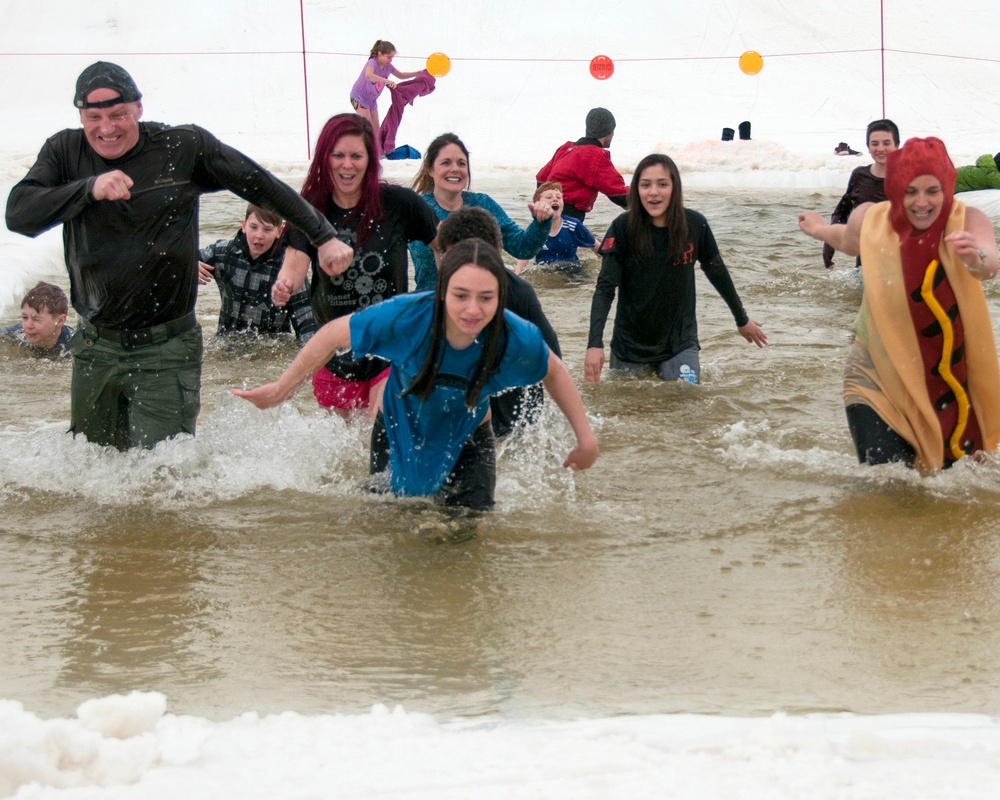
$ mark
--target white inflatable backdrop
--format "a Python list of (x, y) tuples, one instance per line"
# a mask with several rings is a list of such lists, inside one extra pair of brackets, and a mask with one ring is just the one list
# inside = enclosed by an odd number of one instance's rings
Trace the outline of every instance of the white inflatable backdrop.
[[(656, 148), (673, 152), (686, 143), (720, 139), (721, 130), (751, 120), (753, 138), (772, 141), (797, 152), (829, 153), (840, 140), (862, 150), (864, 124), (886, 114), (898, 123), (905, 136), (938, 134), (956, 151), (972, 155), (1000, 150), (1000, 107), (993, 97), (1000, 80), (1000, 54), (994, 49), (997, 9), (981, 0), (957, 0), (946, 6), (929, 0), (868, 0), (851, 4), (833, 1), (737, 0), (623, 0), (619, 2), (499, 0), (420, 2), (389, 0), (376, 5), (325, 0), (94, 0), (47, 0), (43, 7), (20, 0), (0, 1), (0, 100), (7, 115), (0, 143), (13, 179), (49, 133), (78, 123), (70, 100), (79, 70), (98, 58), (125, 65), (144, 93), (145, 118), (175, 123), (196, 122), (266, 163), (304, 161), (323, 122), (332, 114), (350, 110), (348, 92), (376, 38), (390, 39), (398, 47), (397, 66), (405, 71), (422, 68), (429, 54), (442, 51), (451, 58), (451, 72), (439, 80), (437, 90), (408, 109), (397, 141), (422, 149), (435, 134), (453, 129), (469, 144), (479, 165), (537, 168), (560, 142), (582, 135), (584, 113), (595, 104), (609, 107), (617, 116), (616, 161), (627, 164)], [(588, 62), (599, 53), (611, 57), (616, 69), (607, 81), (591, 78)], [(749, 49), (763, 55), (763, 69), (753, 77), (740, 72), (739, 56)]]

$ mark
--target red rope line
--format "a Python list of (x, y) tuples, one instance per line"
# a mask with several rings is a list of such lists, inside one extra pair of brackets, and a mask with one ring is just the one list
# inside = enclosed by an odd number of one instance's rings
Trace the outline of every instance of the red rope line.
[[(281, 55), (308, 56), (312, 55), (341, 56), (367, 59), (368, 53), (308, 50), (304, 48), (300, 50), (208, 51), (171, 51), (31, 52), (0, 52), (0, 57), (69, 57), (82, 56), (103, 58), (129, 56), (236, 56)], [(860, 48), (831, 51), (805, 51), (781, 53), (761, 53), (762, 59), (843, 55), (866, 53), (891, 53), (994, 63), (1000, 63), (1000, 58), (993, 58), (890, 48)], [(492, 58), (449, 56), (451, 62), (547, 63), (589, 63), (593, 58)], [(649, 63), (718, 60), (739, 61), (740, 55), (689, 56), (649, 58), (609, 57), (616, 63)], [(410, 56), (400, 55), (399, 58), (425, 60), (426, 56)]]
[(896, 49), (890, 49), (885, 52), (888, 52), (909, 55), (913, 55), (926, 56), (936, 58), (950, 58), (960, 60), (978, 61), (992, 63), (1000, 63), (1000, 58), (989, 58), (951, 54), (935, 53)]
[(72, 52), (68, 51), (52, 52), (0, 52), (0, 57), (58, 57), (77, 56), (96, 57), (145, 56), (200, 56), (255, 55), (301, 55), (302, 50), (265, 50), (243, 51), (213, 51), (204, 50), (200, 51), (130, 51)]
[[(450, 56), (449, 61), (457, 62), (544, 63), (591, 63), (593, 57), (581, 58), (504, 58)], [(741, 55), (682, 56), (670, 57), (609, 57), (615, 63), (650, 63), (715, 60), (739, 60)], [(781, 58), (803, 56), (851, 54), (871, 52), (879, 52), (875, 47), (832, 51), (809, 51), (785, 53), (761, 54), (763, 58)], [(364, 58), (368, 54), (331, 51), (311, 51), (313, 55), (342, 56)], [(398, 54), (397, 58), (410, 59), (420, 57)]]

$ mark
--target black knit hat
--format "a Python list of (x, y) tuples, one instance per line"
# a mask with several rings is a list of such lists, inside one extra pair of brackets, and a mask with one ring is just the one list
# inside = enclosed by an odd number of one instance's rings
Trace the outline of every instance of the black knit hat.
[[(98, 61), (86, 68), (80, 75), (77, 81), (74, 103), (77, 108), (105, 108), (121, 103), (137, 102), (142, 96), (130, 74), (121, 67), (113, 63)], [(86, 99), (89, 94), (96, 89), (110, 89), (119, 92), (119, 97), (98, 102), (88, 103)]]
[(608, 110), (601, 107), (590, 109), (586, 117), (586, 124), (585, 135), (589, 138), (602, 138), (614, 132), (616, 126), (616, 122), (612, 113)]

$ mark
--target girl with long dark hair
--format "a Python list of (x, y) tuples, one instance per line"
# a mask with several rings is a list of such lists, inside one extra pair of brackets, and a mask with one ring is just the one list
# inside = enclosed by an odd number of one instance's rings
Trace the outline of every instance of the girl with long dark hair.
[(374, 306), (333, 320), (320, 329), (276, 382), (252, 390), (232, 392), (261, 408), (273, 407), (286, 399), (336, 351), (349, 348), (383, 358), (391, 363), (380, 412), (372, 433), (371, 473), (388, 471), (392, 492), (404, 495), (433, 495), (446, 504), (484, 510), (492, 508), (495, 485), (495, 442), (489, 419), (489, 396), (512, 387), (542, 382), (575, 431), (577, 444), (564, 461), (565, 468), (586, 469), (595, 461), (599, 450), (577, 389), (563, 362), (548, 349), (538, 328), (505, 310), (507, 271), (497, 250), (479, 239), (469, 239), (453, 246), (441, 261), (435, 291), (401, 295)]
[(697, 331), (694, 263), (698, 262), (713, 286), (725, 300), (744, 339), (763, 348), (768, 340), (760, 324), (748, 318), (705, 217), (684, 207), (680, 175), (675, 163), (667, 155), (653, 154), (642, 159), (635, 170), (629, 191), (628, 210), (613, 221), (599, 249), (603, 259), (592, 303), (588, 347), (585, 359), (585, 381), (599, 383), (605, 360), (603, 341), (604, 327), (617, 290), (618, 303), (611, 345), (611, 367), (639, 374), (654, 374), (663, 380), (684, 380), (695, 383), (700, 381), (699, 345)]

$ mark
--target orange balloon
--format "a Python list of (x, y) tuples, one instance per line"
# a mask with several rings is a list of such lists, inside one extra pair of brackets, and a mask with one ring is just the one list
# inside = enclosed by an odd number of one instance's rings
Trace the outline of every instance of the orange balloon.
[(739, 66), (742, 72), (748, 75), (755, 75), (759, 73), (763, 66), (763, 59), (761, 55), (755, 51), (749, 50), (740, 55)]
[(446, 76), (450, 70), (450, 60), (447, 55), (441, 52), (435, 52), (428, 57), (426, 63), (426, 68), (429, 73), (436, 78)]

